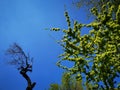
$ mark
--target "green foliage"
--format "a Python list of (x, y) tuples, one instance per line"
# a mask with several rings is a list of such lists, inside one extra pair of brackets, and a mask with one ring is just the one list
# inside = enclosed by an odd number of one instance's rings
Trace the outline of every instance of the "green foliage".
[(59, 87), (59, 85), (57, 84), (50, 84), (50, 86), (49, 90), (60, 90)]
[(77, 81), (75, 78), (75, 76), (71, 75), (67, 72), (65, 72), (64, 74), (63, 72), (62, 81), (61, 79), (61, 84), (59, 85), (55, 83), (50, 85), (50, 86), (49, 90), (83, 90), (82, 81)]
[[(68, 13), (66, 11), (65, 13), (66, 19), (67, 17), (68, 28), (67, 30), (63, 30), (64, 35), (62, 39), (60, 44), (63, 48), (64, 52), (62, 55), (60, 55), (61, 60), (57, 63), (58, 66), (64, 69), (66, 69), (70, 71), (70, 75), (74, 75), (73, 74), (77, 75), (76, 79), (80, 80), (84, 78), (86, 79), (86, 83), (90, 83), (92, 84), (94, 89), (98, 89), (98, 88), (110, 90), (111, 88), (112, 90), (116, 87), (119, 88), (118, 83), (120, 83), (120, 81), (118, 81), (114, 78), (120, 78), (120, 4), (117, 8), (111, 3), (107, 3), (102, 6), (103, 10), (99, 12), (97, 9), (98, 8), (92, 8), (91, 11), (95, 16), (96, 18), (94, 21), (89, 24), (84, 24), (78, 23), (76, 20), (74, 23), (73, 28), (71, 27)], [(61, 62), (66, 60), (69, 61), (74, 62), (74, 66), (71, 68), (61, 65)], [(91, 27), (93, 29), (91, 30), (90, 30), (89, 34), (81, 35), (81, 30), (83, 27), (87, 27), (87, 28)], [(116, 9), (116, 12), (113, 10)], [(101, 85), (98, 83), (102, 83)]]
[(88, 16), (92, 16), (92, 14), (88, 11), (90, 10), (94, 7), (95, 7), (99, 10), (97, 11), (101, 11), (105, 9), (103, 7), (105, 3), (106, 5), (109, 1), (113, 6), (114, 4), (115, 9), (114, 7), (114, 12), (113, 13), (117, 11), (117, 9), (120, 4), (120, 0), (74, 0), (73, 2), (73, 6), (74, 5), (78, 8), (84, 7), (86, 10), (88, 14)]
[(61, 86), (62, 90), (70, 90), (71, 84), (71, 80), (72, 80), (69, 74), (68, 73), (64, 73), (62, 77), (62, 85)]
[(88, 9), (90, 9), (94, 7), (95, 7), (100, 10), (103, 8), (101, 8), (105, 3), (106, 5), (108, 1), (109, 2), (113, 4), (117, 7), (119, 6), (120, 2), (119, 0), (76, 0), (72, 2), (74, 3), (72, 4), (77, 5), (75, 6), (79, 8), (84, 6), (85, 7)]

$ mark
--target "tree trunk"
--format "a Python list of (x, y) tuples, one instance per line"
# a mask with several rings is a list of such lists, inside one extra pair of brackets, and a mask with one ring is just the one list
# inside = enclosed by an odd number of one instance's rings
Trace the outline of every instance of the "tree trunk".
[(30, 77), (27, 75), (25, 70), (21, 70), (20, 73), (26, 80), (28, 84), (26, 90), (32, 90), (36, 84), (34, 81), (32, 84)]

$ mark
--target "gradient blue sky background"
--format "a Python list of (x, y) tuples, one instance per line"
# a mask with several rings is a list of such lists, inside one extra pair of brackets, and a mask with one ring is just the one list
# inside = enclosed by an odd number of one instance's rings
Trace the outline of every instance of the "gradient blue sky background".
[[(56, 66), (56, 63), (58, 59), (57, 56), (62, 53), (62, 50), (60, 46), (55, 42), (54, 37), (56, 40), (61, 38), (62, 34), (60, 33), (52, 32), (48, 30), (45, 30), (45, 28), (50, 28), (54, 27), (67, 28), (67, 24), (65, 20), (64, 13), (65, 8), (67, 9), (72, 20), (79, 20), (80, 22), (87, 23), (90, 21), (86, 20), (86, 14), (84, 10), (85, 9), (79, 9), (79, 10), (72, 5), (72, 0), (0, 0), (0, 90), (25, 90), (26, 86), (26, 80), (20, 75), (18, 70), (13, 66), (9, 65), (6, 64), (6, 59), (4, 54), (6, 49), (10, 47), (8, 46), (12, 44), (15, 42), (19, 44), (24, 50), (27, 54), (29, 52), (32, 57), (34, 57), (33, 72), (29, 74), (32, 80), (37, 82), (37, 84), (34, 89), (35, 90), (43, 90), (48, 89), (50, 83), (60, 83), (61, 79), (62, 72), (64, 71)], [(63, 6), (65, 5), (66, 7)]]

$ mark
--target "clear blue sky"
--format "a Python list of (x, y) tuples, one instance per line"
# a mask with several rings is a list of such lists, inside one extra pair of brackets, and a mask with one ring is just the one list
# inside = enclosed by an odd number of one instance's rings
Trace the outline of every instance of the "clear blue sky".
[(24, 50), (27, 54), (29, 52), (32, 57), (34, 57), (33, 72), (29, 74), (32, 80), (37, 82), (37, 84), (34, 89), (35, 90), (43, 90), (48, 89), (50, 83), (60, 83), (61, 77), (63, 71), (62, 69), (57, 67), (56, 63), (58, 60), (57, 56), (62, 53), (62, 49), (61, 48), (55, 41), (52, 37), (53, 37), (59, 40), (62, 35), (61, 33), (52, 32), (48, 30), (45, 30), (45, 28), (50, 28), (55, 27), (66, 28), (67, 26), (64, 15), (64, 9), (65, 11), (64, 5), (66, 5), (66, 9), (67, 9), (70, 15), (71, 19), (75, 20), (79, 20), (81, 22), (88, 22), (85, 17), (86, 17), (85, 11), (81, 9), (82, 10), (79, 10), (74, 7), (73, 8), (72, 1), (74, 0), (0, 0), (0, 90), (25, 90), (26, 86), (26, 82), (24, 78), (20, 75), (18, 70), (13, 66), (9, 65), (6, 64), (6, 58), (4, 54), (6, 49), (12, 44), (15, 42), (19, 44)]

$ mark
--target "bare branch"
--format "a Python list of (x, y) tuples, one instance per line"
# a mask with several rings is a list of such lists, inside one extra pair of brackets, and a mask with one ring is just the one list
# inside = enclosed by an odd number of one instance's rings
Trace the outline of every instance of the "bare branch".
[(32, 72), (33, 58), (31, 58), (29, 54), (27, 56), (21, 47), (16, 43), (14, 43), (14, 44), (10, 46), (11, 47), (7, 49), (6, 54), (10, 56), (10, 62), (9, 60), (8, 64), (17, 66), (17, 68), (20, 72), (20, 73), (26, 80), (28, 84), (26, 90), (32, 90), (33, 88), (36, 84), (35, 82), (33, 83), (32, 83), (30, 78), (27, 74), (27, 72)]

